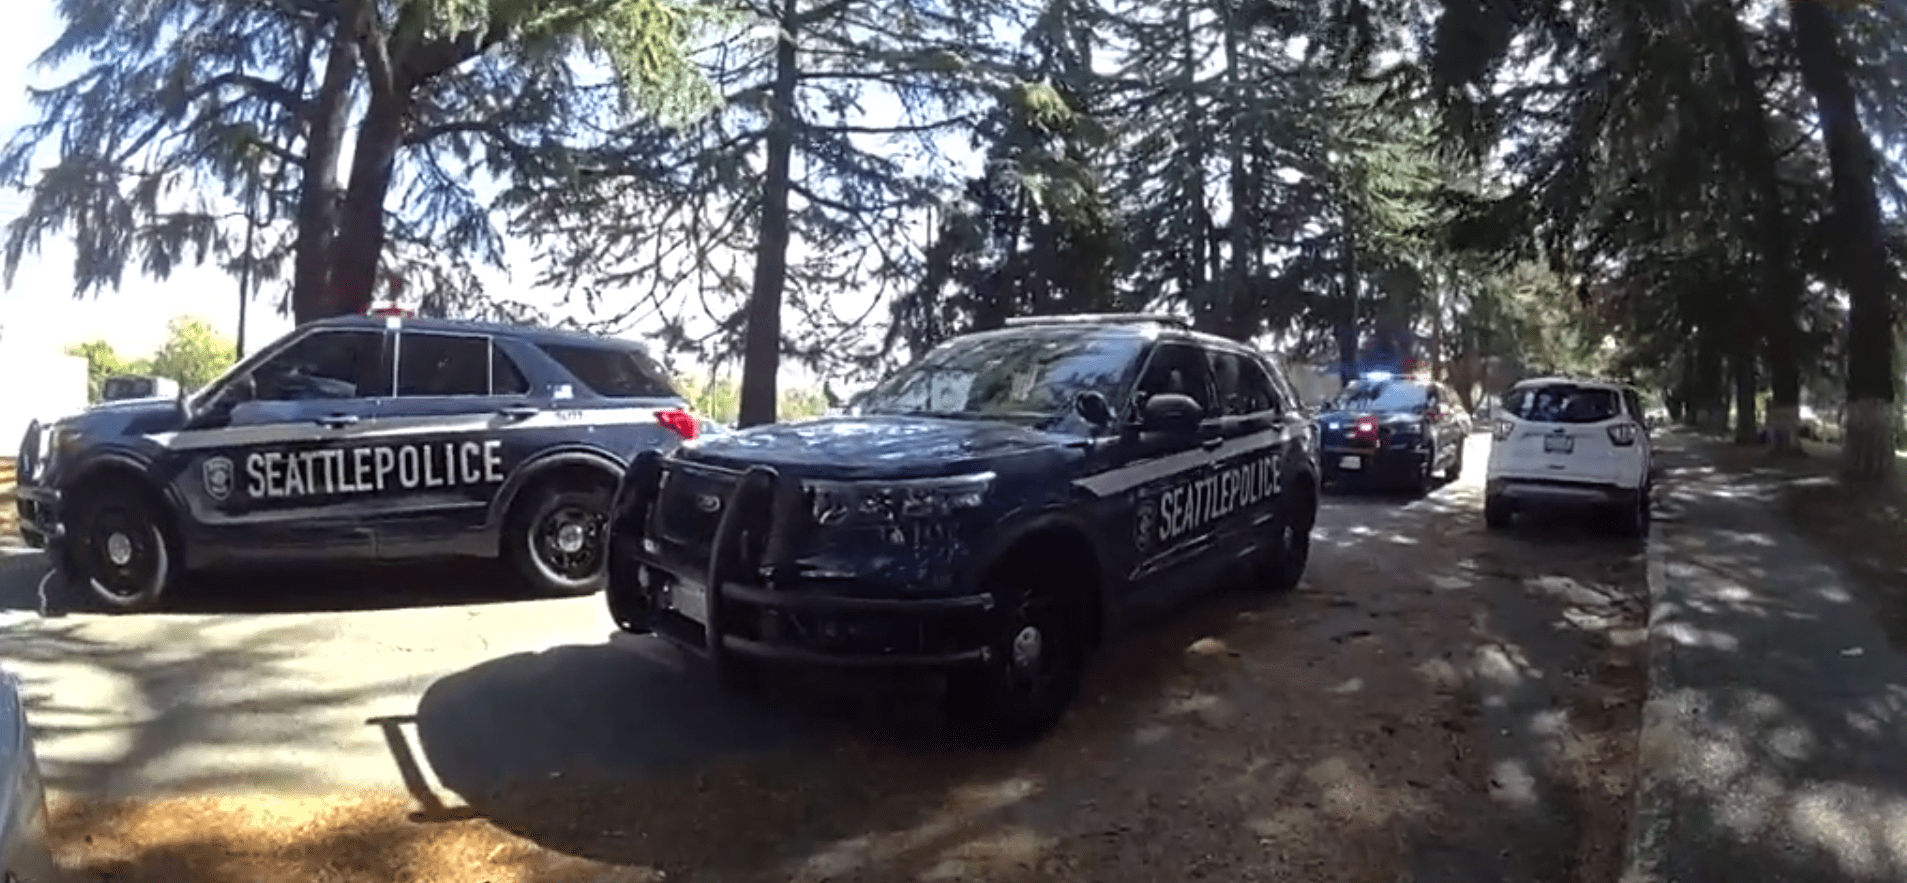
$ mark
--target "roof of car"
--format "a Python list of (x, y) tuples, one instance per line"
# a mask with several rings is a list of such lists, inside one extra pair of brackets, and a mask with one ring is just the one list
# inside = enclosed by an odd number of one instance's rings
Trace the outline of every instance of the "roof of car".
[(1082, 314), (1077, 315), (1019, 318), (1000, 328), (969, 332), (959, 337), (1007, 337), (1022, 336), (1030, 332), (1071, 331), (1081, 333), (1094, 333), (1110, 337), (1129, 337), (1137, 339), (1169, 339), (1195, 341), (1206, 344), (1257, 351), (1256, 349), (1221, 336), (1193, 330), (1188, 323), (1175, 317), (1146, 314)]
[[(637, 341), (614, 338), (582, 331), (500, 323), (431, 318), (404, 317), (399, 320), (404, 328), (425, 331), (502, 336), (516, 338), (539, 344), (576, 344), (598, 346), (619, 344), (636, 348), (643, 346)], [(344, 315), (314, 321), (308, 324), (314, 327), (383, 328), (388, 318), (374, 315)]]
[(1598, 387), (1616, 390), (1622, 390), (1632, 388), (1631, 384), (1618, 381), (1594, 378), (1559, 376), (1545, 376), (1521, 380), (1512, 385), (1512, 389), (1533, 386), (1559, 384), (1567, 384), (1585, 387)]

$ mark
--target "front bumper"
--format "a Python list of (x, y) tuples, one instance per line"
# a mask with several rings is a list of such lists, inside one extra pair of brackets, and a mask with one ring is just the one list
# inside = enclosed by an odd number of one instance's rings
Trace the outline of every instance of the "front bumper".
[(1379, 477), (1392, 477), (1416, 474), (1422, 467), (1430, 451), (1419, 446), (1389, 445), (1364, 446), (1354, 445), (1331, 445), (1321, 449), (1321, 463), (1324, 477), (1328, 480), (1368, 475)]
[[(770, 467), (753, 467), (741, 476), (723, 501), (721, 518), (703, 561), (650, 537), (647, 529), (659, 490), (659, 458), (632, 466), (619, 510), (606, 596), (613, 617), (624, 631), (656, 634), (708, 658), (719, 669), (738, 659), (827, 668), (882, 669), (946, 669), (986, 662), (993, 654), (987, 638), (995, 600), (987, 593), (924, 597), (880, 591), (880, 585), (803, 573), (791, 558), (795, 540), (809, 525), (798, 482), (783, 479)], [(767, 538), (763, 543), (743, 543), (744, 534)]]
[(60, 512), (61, 497), (58, 490), (41, 486), (21, 485), (16, 488), (15, 500), (18, 528), (23, 540), (31, 547), (44, 549), (63, 538), (64, 532)]

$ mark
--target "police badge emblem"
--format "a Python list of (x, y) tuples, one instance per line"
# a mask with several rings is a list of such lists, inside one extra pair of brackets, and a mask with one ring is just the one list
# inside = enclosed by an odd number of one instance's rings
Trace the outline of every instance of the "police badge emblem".
[(203, 483), (207, 494), (216, 501), (224, 501), (231, 495), (233, 480), (233, 464), (227, 457), (216, 456), (204, 461), (202, 468)]

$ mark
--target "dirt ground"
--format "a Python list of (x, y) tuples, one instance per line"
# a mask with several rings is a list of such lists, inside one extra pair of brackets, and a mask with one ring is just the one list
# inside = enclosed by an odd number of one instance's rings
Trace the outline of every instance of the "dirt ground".
[(131, 883), (282, 883), (287, 880), (458, 883), (608, 883), (612, 881), (1277, 881), (1610, 883), (1618, 878), (1643, 670), (1639, 632), (1647, 597), (1639, 551), (1558, 524), (1487, 535), (1474, 485), (1454, 485), (1421, 502), (1359, 497), (1329, 503), (1306, 585), (1288, 598), (1224, 595), (1107, 649), (1075, 713), (1046, 742), (1019, 752), (977, 752), (908, 725), (873, 723), (831, 709), (827, 745), (631, 783), (575, 769), (487, 794), (380, 794), (307, 799), (226, 797), (111, 805), (61, 802), (54, 809), (58, 852), (79, 879)]

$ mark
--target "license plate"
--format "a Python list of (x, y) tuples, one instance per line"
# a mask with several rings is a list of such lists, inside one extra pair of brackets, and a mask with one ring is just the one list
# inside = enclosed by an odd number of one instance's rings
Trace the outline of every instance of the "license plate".
[(675, 612), (699, 624), (707, 624), (707, 593), (705, 587), (698, 582), (678, 579), (667, 589), (666, 606)]
[(1566, 454), (1573, 453), (1574, 437), (1566, 436), (1550, 435), (1544, 437), (1544, 449), (1546, 453), (1555, 453)]
[(1339, 468), (1344, 470), (1355, 471), (1361, 470), (1363, 463), (1362, 457), (1355, 455), (1349, 455), (1341, 458), (1339, 462)]

